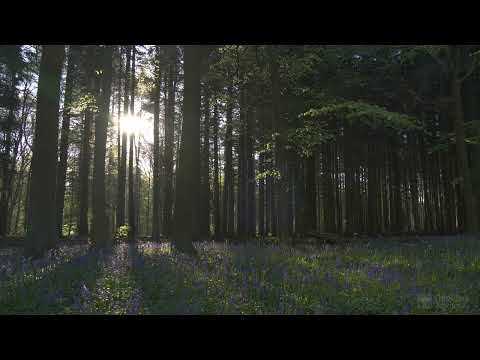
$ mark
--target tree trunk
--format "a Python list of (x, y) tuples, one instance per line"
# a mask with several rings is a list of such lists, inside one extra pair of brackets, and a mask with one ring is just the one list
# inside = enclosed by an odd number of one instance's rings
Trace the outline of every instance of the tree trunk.
[[(126, 132), (122, 132), (121, 156), (119, 169), (118, 182), (117, 217), (116, 222), (118, 227), (125, 225), (126, 221), (125, 209), (126, 203), (126, 193), (127, 150), (127, 136)], [(123, 116), (127, 117), (129, 113), (130, 77), (130, 70), (131, 50), (130, 46), (126, 46), (126, 64), (124, 80), (124, 103)]]
[(65, 47), (61, 45), (43, 45), (37, 95), (37, 104), (35, 134), (33, 148), (33, 154), (31, 168), (32, 173), (29, 206), (29, 219), (25, 244), (26, 256), (39, 257), (47, 250), (56, 246), (57, 240), (56, 215), (56, 204), (55, 200), (58, 132), (58, 118), (60, 94), (60, 86), (62, 66), (65, 56)]
[(197, 205), (194, 197), (198, 192), (199, 176), (198, 165), (200, 158), (200, 78), (201, 52), (201, 46), (197, 45), (188, 45), (184, 47), (184, 88), (183, 111), (182, 141), (181, 141), (179, 166), (177, 171), (176, 180), (174, 226), (174, 231), (172, 239), (172, 244), (177, 251), (184, 252), (190, 254), (196, 254), (196, 250), (193, 246), (193, 237), (196, 232), (195, 226), (197, 226), (199, 217)]
[(210, 236), (210, 200), (211, 196), (210, 189), (210, 160), (209, 156), (210, 150), (210, 101), (209, 97), (210, 97), (207, 84), (205, 84), (204, 105), (203, 140), (202, 163), (202, 169), (201, 184), (202, 188), (201, 193), (201, 204), (200, 202), (201, 210), (200, 214), (201, 216), (201, 236), (208, 239)]
[(276, 51), (277, 49), (274, 48), (270, 50), (271, 79), (272, 87), (272, 115), (276, 130), (279, 134), (276, 139), (275, 150), (277, 169), (280, 175), (278, 186), (278, 215), (279, 237), (280, 241), (285, 243), (290, 239), (288, 219), (288, 201), (289, 193), (288, 182), (289, 178), (287, 162), (286, 135), (287, 126), (286, 121), (280, 113), (280, 83), (279, 66)]
[(254, 117), (255, 115), (254, 109), (252, 103), (252, 89), (249, 87), (248, 99), (246, 115), (247, 116), (246, 143), (246, 161), (247, 169), (246, 167), (247, 175), (247, 205), (245, 211), (246, 211), (247, 229), (249, 238), (254, 238), (256, 235), (256, 214), (255, 197), (256, 187), (255, 164), (254, 150), (255, 138), (255, 126), (256, 122)]
[(218, 108), (217, 101), (215, 98), (214, 103), (213, 128), (214, 156), (214, 178), (213, 182), (214, 188), (214, 239), (217, 243), (223, 241), (223, 233), (220, 224), (220, 195), (219, 172), (219, 157), (218, 150), (219, 152), (218, 141)]
[(478, 232), (478, 220), (477, 211), (471, 179), (470, 169), (467, 156), (467, 149), (465, 139), (464, 117), (463, 110), (463, 103), (461, 91), (461, 81), (455, 78), (451, 82), (451, 89), (454, 100), (454, 117), (456, 147), (456, 151), (458, 170), (461, 177), (460, 187), (463, 195), (464, 205), (463, 212), (465, 220), (465, 233), (474, 233)]
[[(265, 200), (266, 196), (266, 186), (265, 181), (264, 174), (266, 170), (265, 165), (265, 152), (261, 151), (259, 155), (258, 170), (261, 175), (258, 181), (258, 232), (260, 237), (263, 238), (266, 236), (265, 216), (265, 212), (266, 202)], [(260, 133), (260, 141), (264, 143), (265, 129), (265, 107), (263, 103), (258, 105), (256, 109), (258, 112), (257, 120), (258, 126)], [(263, 98), (264, 94), (262, 93), (259, 95)]]
[(174, 137), (175, 111), (175, 83), (174, 78), (176, 74), (177, 51), (175, 46), (171, 50), (172, 53), (169, 64), (168, 85), (168, 99), (164, 126), (165, 146), (165, 184), (164, 197), (163, 226), (165, 235), (170, 236), (172, 232), (172, 218), (173, 196), (173, 159)]
[(107, 220), (106, 207), (107, 207), (106, 200), (105, 167), (107, 136), (108, 122), (110, 115), (109, 106), (111, 94), (113, 46), (105, 46), (101, 52), (102, 75), (101, 80), (101, 91), (98, 102), (99, 106), (99, 112), (95, 122), (95, 143), (94, 160), (93, 183), (93, 204), (92, 241), (95, 247), (103, 247), (110, 245), (109, 230), (109, 225)]
[(317, 216), (316, 211), (316, 179), (315, 158), (315, 154), (313, 154), (305, 160), (306, 170), (305, 203), (305, 207), (303, 223), (304, 227), (304, 233), (312, 232), (316, 230), (316, 220)]
[(58, 236), (62, 236), (63, 228), (63, 223), (64, 203), (67, 163), (69, 143), (70, 121), (70, 108), (72, 100), (72, 94), (76, 73), (75, 75), (78, 53), (79, 49), (78, 46), (71, 45), (69, 49), (66, 79), (62, 125), (59, 151), (60, 155), (57, 172), (57, 188), (56, 192), (57, 210), (57, 222)]
[(160, 213), (160, 140), (159, 136), (160, 114), (160, 90), (161, 80), (160, 57), (160, 49), (158, 45), (156, 47), (155, 82), (155, 86), (153, 94), (154, 130), (153, 165), (153, 205), (152, 234), (152, 241), (159, 242), (160, 238), (160, 220), (161, 222)]
[(233, 87), (230, 82), (228, 89), (227, 98), (226, 121), (225, 146), (225, 158), (223, 200), (223, 232), (227, 237), (231, 238), (234, 233), (234, 194), (233, 171), (233, 160), (232, 156), (233, 140), (233, 128), (232, 124), (233, 110)]
[(238, 157), (238, 177), (237, 210), (237, 235), (240, 241), (245, 242), (247, 239), (247, 173), (246, 144), (246, 132), (247, 128), (246, 119), (246, 93), (243, 70), (241, 70), (240, 77), (240, 113)]
[[(91, 156), (91, 130), (93, 119), (93, 111), (92, 106), (88, 106), (85, 112), (83, 133), (82, 138), (82, 147), (80, 155), (80, 159), (79, 176), (80, 180), (79, 199), (79, 208), (80, 206), (78, 225), (78, 233), (81, 238), (88, 238), (89, 232), (88, 220), (89, 194), (89, 180)], [(86, 79), (87, 83), (87, 90), (89, 95), (93, 96), (95, 80), (95, 50), (94, 46), (88, 46), (87, 49)]]
[[(131, 133), (129, 137), (129, 153), (128, 176), (128, 223), (129, 227), (128, 234), (128, 241), (132, 243), (135, 242), (137, 232), (136, 225), (136, 218), (135, 214), (136, 210), (135, 201), (135, 195), (134, 188), (135, 184), (134, 171), (134, 157), (135, 135), (134, 133)], [(132, 47), (132, 56), (131, 77), (130, 112), (130, 116), (134, 117), (135, 115), (134, 105), (135, 85), (135, 44)]]
[(136, 158), (135, 163), (135, 183), (136, 185), (134, 193), (135, 195), (135, 208), (137, 209), (136, 214), (136, 228), (138, 234), (142, 234), (141, 229), (140, 217), (142, 204), (141, 198), (140, 193), (141, 195), (141, 171), (140, 166), (141, 144), (141, 139), (140, 134), (137, 139), (135, 158)]

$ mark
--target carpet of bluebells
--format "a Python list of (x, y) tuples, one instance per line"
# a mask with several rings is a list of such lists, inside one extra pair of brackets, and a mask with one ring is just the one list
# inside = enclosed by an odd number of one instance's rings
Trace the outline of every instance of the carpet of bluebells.
[(456, 237), (426, 239), (411, 244), (397, 241), (375, 240), (365, 243), (296, 248), (285, 246), (257, 243), (238, 245), (205, 243), (197, 244), (199, 259), (173, 252), (169, 244), (140, 243), (134, 246), (121, 243), (109, 252), (89, 250), (87, 245), (64, 246), (52, 252), (43, 259), (34, 261), (26, 260), (19, 249), (0, 249), (0, 314), (303, 314), (480, 314), (480, 251), (479, 240)]

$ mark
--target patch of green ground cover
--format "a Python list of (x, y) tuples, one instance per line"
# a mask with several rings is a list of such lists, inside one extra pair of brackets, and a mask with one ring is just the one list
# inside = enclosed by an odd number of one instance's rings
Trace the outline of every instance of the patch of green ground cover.
[(118, 315), (133, 314), (141, 314), (141, 295), (137, 288), (134, 272), (135, 260), (139, 257), (135, 252), (135, 246), (131, 246), (127, 244), (123, 244), (114, 248), (113, 252), (108, 254), (104, 260), (102, 268), (93, 289), (84, 289), (86, 300), (85, 312), (96, 314)]
[[(160, 260), (155, 257), (167, 255), (162, 251), (152, 252), (145, 257), (151, 257), (146, 263), (150, 274), (155, 274), (147, 286), (143, 285), (146, 302), (153, 299), (148, 294), (152, 291), (160, 301), (151, 301), (147, 312), (158, 313), (178, 313), (179, 309), (184, 313), (260, 314), (303, 314), (326, 313), (368, 313), (389, 312), (385, 308), (386, 300), (398, 299), (387, 292), (383, 287), (377, 286), (370, 297), (366, 296), (364, 301), (355, 301), (357, 293), (365, 292), (365, 283), (361, 283), (358, 279), (367, 280), (360, 272), (356, 277), (351, 271), (347, 274), (335, 272), (337, 264), (332, 261), (331, 263), (310, 261), (308, 257), (289, 254), (282, 256), (282, 249), (267, 249), (267, 253), (258, 249), (256, 256), (250, 253), (250, 248), (233, 248), (230, 255), (224, 253), (219, 256), (218, 251), (206, 248), (201, 250), (200, 265), (186, 262), (176, 266), (171, 263), (172, 268), (166, 271), (166, 267), (158, 266), (167, 259)], [(178, 273), (176, 277), (168, 276), (174, 269)], [(390, 308), (395, 309), (400, 306), (395, 302)], [(328, 273), (331, 279), (324, 280)], [(378, 301), (372, 302), (371, 297)]]
[[(374, 248), (368, 250), (351, 248), (344, 252), (328, 247), (315, 254), (310, 255), (299, 251), (278, 247), (231, 246), (218, 251), (218, 247), (207, 245), (200, 249), (200, 261), (172, 261), (173, 254), (160, 250), (154, 250), (146, 253), (146, 263), (153, 275), (146, 292), (153, 292), (159, 301), (151, 301), (147, 312), (158, 313), (284, 314), (309, 314), (316, 313), (339, 314), (458, 313), (468, 312), (468, 297), (458, 291), (459, 284), (451, 280), (448, 286), (438, 284), (445, 279), (442, 272), (428, 272), (425, 267), (431, 266), (430, 262), (435, 263), (430, 250), (409, 254), (400, 253), (397, 249), (382, 252)], [(458, 271), (458, 261), (453, 264)], [(169, 275), (172, 271), (176, 272), (175, 276)], [(152, 300), (151, 295), (144, 298)], [(440, 265), (435, 268), (446, 268)]]
[(87, 247), (62, 247), (55, 255), (33, 262), (19, 256), (24, 271), (19, 271), (13, 276), (1, 282), (0, 289), (0, 314), (30, 314), (34, 313), (45, 314), (52, 314), (67, 313), (78, 307), (78, 294), (82, 284), (91, 282), (95, 275), (95, 270), (97, 263), (95, 256), (87, 252)]
[[(479, 282), (480, 252), (478, 246), (464, 241), (453, 241), (448, 243), (430, 242), (421, 243), (415, 247), (393, 242), (373, 243), (364, 246), (356, 244), (341, 247), (326, 245), (321, 248), (296, 249), (285, 246), (257, 244), (239, 245), (197, 244), (199, 260), (170, 251), (170, 245), (147, 243), (131, 247), (125, 244), (117, 246), (112, 254), (98, 257), (93, 267), (74, 265), (74, 270), (68, 267), (45, 276), (47, 280), (29, 280), (29, 285), (11, 290), (21, 294), (27, 292), (30, 298), (45, 298), (40, 289), (48, 289), (46, 293), (63, 292), (51, 305), (45, 306), (45, 301), (8, 300), (1, 304), (18, 302), (6, 312), (41, 313), (149, 314), (446, 314), (479, 313), (480, 286)], [(73, 278), (77, 285), (71, 286), (71, 293), (67, 294), (66, 289)], [(66, 297), (66, 302), (58, 301)]]
[(156, 245), (146, 245), (140, 248), (140, 253), (143, 259), (141, 267), (137, 267), (135, 274), (136, 281), (143, 295), (142, 311), (146, 314), (182, 314), (199, 313), (201, 312), (197, 305), (202, 298), (202, 293), (193, 281), (190, 273), (194, 271), (193, 260), (184, 255), (173, 254), (168, 246), (161, 246)]
[[(398, 246), (394, 249), (376, 250), (376, 255), (371, 257), (375, 266), (380, 266), (387, 271), (399, 271), (405, 279), (400, 296), (405, 297), (405, 291), (412, 293), (407, 303), (411, 313), (427, 314), (432, 313), (447, 313), (454, 314), (479, 312), (478, 306), (479, 286), (479, 277), (475, 267), (478, 262), (478, 247), (475, 242), (460, 240), (453, 242), (445, 243), (439, 242), (420, 244), (415, 247)], [(364, 263), (368, 262), (368, 257), (363, 259)]]

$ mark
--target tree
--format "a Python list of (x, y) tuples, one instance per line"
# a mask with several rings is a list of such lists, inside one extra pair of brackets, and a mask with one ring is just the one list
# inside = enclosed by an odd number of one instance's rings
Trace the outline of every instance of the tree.
[[(129, 136), (129, 152), (128, 175), (128, 226), (129, 224), (128, 232), (128, 238), (129, 242), (134, 242), (137, 231), (136, 232), (135, 202), (134, 185), (135, 183), (133, 166), (134, 160), (134, 155), (135, 135), (132, 131)], [(135, 81), (135, 44), (132, 47), (132, 55), (131, 78), (131, 84), (130, 91), (131, 89), (130, 102), (130, 117), (135, 115), (134, 109)]]
[(467, 77), (471, 75), (478, 62), (477, 58), (470, 61), (470, 68), (465, 68), (465, 62), (469, 61), (466, 59), (469, 55), (466, 46), (452, 45), (447, 48), (451, 66), (451, 90), (454, 101), (454, 122), (456, 141), (456, 150), (459, 172), (463, 178), (461, 184), (465, 206), (464, 210), (465, 214), (465, 230), (469, 233), (477, 233), (479, 228), (479, 221), (472, 183), (470, 167), (468, 162), (466, 142), (465, 141), (465, 135), (464, 114), (462, 92), (462, 85)]
[(155, 81), (153, 93), (154, 131), (153, 163), (153, 212), (152, 235), (152, 241), (157, 242), (160, 240), (160, 195), (160, 140), (159, 136), (160, 114), (160, 92), (161, 80), (160, 57), (160, 48), (157, 44), (155, 47)]
[(65, 89), (62, 124), (59, 151), (60, 154), (59, 159), (57, 173), (57, 189), (56, 193), (57, 207), (57, 222), (58, 236), (62, 236), (63, 228), (64, 204), (67, 163), (69, 144), (70, 124), (72, 99), (73, 95), (73, 90), (75, 83), (79, 53), (81, 49), (77, 46), (71, 45), (68, 52), (68, 60)]
[(198, 222), (199, 213), (196, 211), (194, 196), (198, 193), (196, 183), (199, 183), (199, 172), (196, 171), (200, 156), (200, 78), (202, 55), (201, 47), (197, 45), (188, 45), (184, 47), (184, 86), (183, 115), (182, 138), (180, 148), (180, 156), (176, 179), (174, 223), (174, 230), (172, 240), (172, 244), (176, 250), (190, 254), (196, 254), (196, 250), (193, 245), (195, 231), (194, 224)]
[(232, 123), (233, 113), (233, 85), (228, 83), (227, 96), (226, 123), (225, 141), (224, 139), (225, 149), (224, 183), (223, 190), (223, 232), (226, 236), (231, 237), (234, 235), (234, 200), (233, 167), (232, 148), (233, 150), (233, 127)]
[(456, 154), (459, 174), (461, 175), (460, 187), (463, 195), (465, 223), (465, 231), (469, 233), (474, 233), (478, 232), (479, 226), (479, 220), (477, 211), (476, 198), (473, 190), (471, 172), (470, 167), (468, 162), (464, 118), (464, 108), (462, 92), (462, 87), (465, 81), (477, 69), (480, 59), (480, 52), (472, 53), (471, 46), (463, 45), (441, 45), (439, 46), (424, 46), (423, 49), (427, 51), (440, 65), (450, 84), (450, 92), (453, 101), (452, 106), (452, 115), (454, 119)]
[(105, 170), (108, 120), (110, 115), (109, 108), (111, 94), (112, 74), (113, 46), (106, 46), (101, 49), (101, 90), (98, 103), (99, 105), (99, 111), (95, 123), (95, 139), (94, 160), (93, 183), (93, 234), (92, 238), (94, 246), (99, 247), (103, 247), (110, 244), (108, 219), (106, 215), (106, 197)]
[[(174, 143), (175, 109), (176, 80), (177, 72), (177, 50), (176, 46), (169, 46), (167, 53), (168, 74), (167, 91), (167, 104), (165, 113), (164, 132), (164, 137), (165, 141), (164, 152), (165, 180), (164, 197), (163, 226), (165, 235), (170, 236), (172, 232), (173, 189), (173, 165)], [(167, 80), (167, 75), (164, 76)]]
[[(122, 132), (121, 151), (121, 156), (119, 170), (118, 181), (117, 204), (117, 217), (116, 221), (117, 227), (123, 226), (126, 222), (125, 211), (125, 204), (126, 200), (125, 195), (126, 188), (127, 156), (127, 135), (125, 131)], [(126, 51), (126, 64), (124, 78), (124, 101), (123, 116), (126, 117), (129, 115), (130, 77), (131, 46), (126, 46), (125, 53)]]
[(86, 100), (87, 104), (84, 114), (84, 119), (82, 137), (82, 146), (80, 156), (79, 179), (80, 183), (79, 196), (79, 206), (78, 235), (82, 238), (88, 238), (89, 232), (88, 218), (89, 200), (89, 181), (91, 166), (91, 133), (94, 114), (96, 110), (95, 95), (95, 79), (96, 55), (94, 46), (87, 46), (84, 67), (85, 74)]
[(218, 134), (219, 122), (218, 105), (216, 97), (214, 100), (213, 127), (214, 158), (214, 177), (213, 181), (214, 191), (214, 239), (217, 243), (223, 241), (223, 234), (222, 229), (220, 225), (220, 195), (219, 172), (219, 157)]
[(25, 246), (26, 254), (33, 257), (39, 257), (47, 250), (56, 246), (57, 240), (56, 215), (56, 204), (55, 200), (56, 186), (57, 147), (58, 135), (58, 118), (60, 94), (60, 84), (62, 67), (65, 56), (65, 47), (61, 45), (43, 45), (38, 86), (35, 134), (31, 170), (31, 179), (29, 217)]
[(201, 229), (200, 229), (202, 238), (210, 238), (210, 201), (211, 197), (210, 184), (210, 96), (207, 82), (204, 87), (205, 90), (204, 95), (204, 101), (203, 142), (202, 156), (201, 177), (201, 185), (200, 204), (201, 208), (200, 212), (201, 216)]
[(288, 173), (286, 145), (286, 135), (287, 125), (284, 118), (280, 115), (280, 81), (277, 48), (270, 48), (270, 65), (272, 89), (272, 111), (273, 121), (278, 135), (276, 139), (275, 148), (275, 152), (276, 166), (280, 175), (280, 179), (278, 189), (279, 205), (278, 203), (279, 219), (279, 235), (280, 241), (285, 242), (289, 240), (290, 235), (288, 225), (288, 215), (287, 208), (289, 191), (288, 186)]

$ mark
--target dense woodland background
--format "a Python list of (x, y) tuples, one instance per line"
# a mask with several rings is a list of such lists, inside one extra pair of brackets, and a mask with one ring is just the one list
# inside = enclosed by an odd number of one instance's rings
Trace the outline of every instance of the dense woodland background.
[[(145, 236), (157, 241), (167, 237), (180, 252), (195, 252), (192, 242), (210, 239), (214, 241), (277, 238), (280, 242), (295, 243), (306, 237), (329, 233), (348, 237), (405, 234), (453, 234), (478, 232), (480, 217), (480, 71), (479, 45), (337, 45), (237, 45), (209, 46), (145, 45), (0, 45), (0, 238), (25, 237), (26, 252), (36, 257), (64, 240), (90, 239), (94, 246), (103, 247), (123, 239), (133, 242)], [(142, 122), (134, 131), (124, 131), (121, 119)]]

